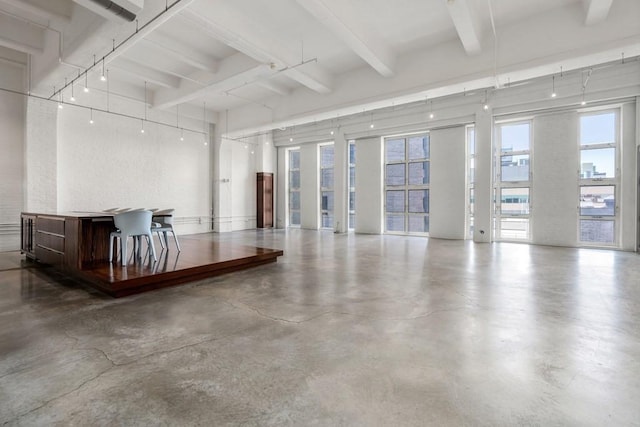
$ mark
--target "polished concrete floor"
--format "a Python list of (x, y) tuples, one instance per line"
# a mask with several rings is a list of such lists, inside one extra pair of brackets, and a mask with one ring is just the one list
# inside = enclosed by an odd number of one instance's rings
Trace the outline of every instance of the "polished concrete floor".
[(566, 426), (640, 425), (640, 256), (634, 253), (507, 244), (489, 244), (394, 236), (342, 235), (311, 231), (254, 231), (198, 235), (203, 239), (226, 239), (285, 250), (276, 264), (121, 299), (109, 298), (64, 277), (51, 277), (46, 270), (21, 261), (18, 253), (0, 253), (0, 423), (8, 425), (88, 425), (405, 426)]

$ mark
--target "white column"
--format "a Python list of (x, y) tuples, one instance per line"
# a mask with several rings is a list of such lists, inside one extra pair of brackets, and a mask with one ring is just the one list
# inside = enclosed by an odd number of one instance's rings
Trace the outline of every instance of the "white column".
[(492, 167), (493, 163), (492, 159), (493, 155), (492, 131), (493, 127), (492, 112), (491, 108), (484, 110), (480, 105), (476, 113), (475, 134), (476, 155), (475, 156), (475, 182), (474, 189), (475, 201), (474, 234), (473, 238), (474, 242), (492, 242), (493, 195), (492, 180), (493, 172)]
[(348, 143), (343, 132), (340, 131), (335, 133), (334, 148), (334, 231), (342, 233), (348, 231), (348, 191), (347, 187), (348, 167)]
[(356, 177), (355, 181), (356, 203), (356, 226), (355, 230), (357, 233), (380, 234), (383, 232), (383, 208), (384, 204), (383, 181), (384, 174), (382, 162), (382, 139), (378, 137), (368, 138), (369, 139), (356, 140)]
[(300, 147), (300, 170), (301, 174), (300, 179), (301, 217), (301, 228), (308, 229), (319, 229), (319, 152), (317, 144), (307, 144)]

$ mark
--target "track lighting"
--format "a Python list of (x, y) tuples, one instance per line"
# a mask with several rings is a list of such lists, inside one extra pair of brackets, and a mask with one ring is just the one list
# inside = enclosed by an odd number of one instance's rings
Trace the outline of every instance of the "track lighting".
[(145, 133), (144, 124), (144, 120), (141, 120), (141, 134), (144, 134)]
[(93, 115), (93, 109), (90, 109), (90, 117), (89, 124), (94, 124)]
[(555, 98), (557, 95), (555, 91), (555, 76), (552, 76), (552, 89), (551, 98)]
[(107, 79), (105, 75), (104, 61), (104, 57), (102, 60), (102, 73), (100, 79), (103, 82), (105, 82)]

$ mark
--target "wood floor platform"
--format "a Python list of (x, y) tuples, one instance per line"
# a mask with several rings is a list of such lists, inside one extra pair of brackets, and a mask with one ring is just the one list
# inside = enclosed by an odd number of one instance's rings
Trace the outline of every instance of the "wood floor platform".
[(97, 263), (79, 271), (81, 278), (90, 285), (114, 297), (119, 297), (180, 284), (278, 261), (276, 257), (284, 255), (282, 250), (241, 245), (230, 242), (218, 242), (180, 236), (181, 253), (177, 251), (173, 241), (169, 241), (169, 250), (162, 250), (156, 239), (156, 244), (158, 261), (154, 262), (147, 256), (141, 257), (129, 256), (126, 267), (121, 265), (120, 261), (111, 263), (105, 262)]

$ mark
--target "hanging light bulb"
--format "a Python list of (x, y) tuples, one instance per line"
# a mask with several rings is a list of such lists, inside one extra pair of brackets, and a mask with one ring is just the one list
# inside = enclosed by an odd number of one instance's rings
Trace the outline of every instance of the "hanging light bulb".
[(90, 109), (90, 117), (89, 124), (94, 124), (93, 115), (93, 109)]
[(83, 90), (86, 94), (87, 93), (89, 92), (88, 83), (88, 73), (89, 72), (85, 71), (85, 85)]
[(141, 120), (141, 131), (139, 131), (143, 134), (145, 133), (144, 124), (144, 120)]
[(100, 79), (103, 82), (105, 82), (107, 79), (105, 75), (105, 70), (104, 65), (105, 67), (104, 59), (103, 57), (102, 62), (102, 73)]
[(433, 112), (433, 105), (431, 100), (430, 102), (430, 108), (429, 119), (433, 119), (435, 116)]
[(555, 76), (552, 76), (552, 89), (551, 98), (555, 98), (557, 95), (555, 89)]
[(329, 133), (332, 135), (334, 135), (334, 131), (333, 130)]
[(184, 135), (182, 127), (181, 130), (180, 141), (184, 141)]
[(585, 96), (585, 88), (583, 85), (582, 92), (582, 97), (581, 104), (582, 106), (586, 105), (587, 101), (586, 103)]
[(59, 98), (58, 107), (59, 109), (63, 109), (63, 95), (61, 91), (59, 94)]
[(71, 85), (71, 95), (70, 100), (71, 102), (75, 102), (76, 100), (74, 94), (74, 83), (72, 80)]

